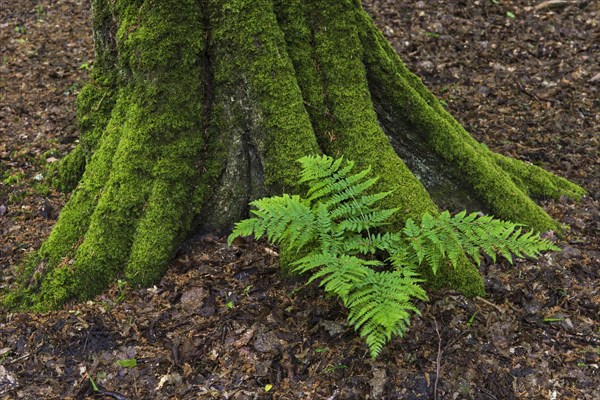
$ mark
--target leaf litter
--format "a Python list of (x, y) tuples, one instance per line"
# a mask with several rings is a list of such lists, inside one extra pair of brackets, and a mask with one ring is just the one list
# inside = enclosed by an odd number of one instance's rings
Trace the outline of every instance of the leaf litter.
[[(481, 265), (488, 294), (486, 299), (469, 299), (450, 291), (433, 293), (429, 303), (419, 304), (424, 316), (415, 318), (406, 338), (394, 340), (376, 361), (371, 361), (362, 340), (346, 326), (343, 306), (326, 298), (315, 285), (305, 287), (302, 279), (284, 276), (279, 270), (277, 249), (242, 239), (229, 249), (222, 238), (207, 236), (192, 237), (181, 249), (162, 281), (150, 289), (133, 290), (118, 284), (92, 301), (45, 314), (0, 314), (0, 399), (86, 398), (151, 399), (365, 399), (600, 399), (600, 242), (600, 167), (598, 135), (600, 128), (600, 4), (588, 1), (545, 2), (534, 7), (527, 1), (415, 2), (364, 0), (364, 4), (411, 70), (417, 73), (466, 128), (495, 151), (540, 165), (584, 186), (591, 194), (581, 202), (543, 200), (542, 204), (552, 216), (573, 228), (557, 242), (565, 251), (545, 255), (536, 264), (521, 259), (512, 267), (506, 261)], [(87, 1), (22, 0), (0, 10), (0, 287), (12, 283), (16, 265), (47, 236), (67, 198), (44, 184), (45, 165), (64, 157), (77, 141), (74, 101), (93, 57)]]

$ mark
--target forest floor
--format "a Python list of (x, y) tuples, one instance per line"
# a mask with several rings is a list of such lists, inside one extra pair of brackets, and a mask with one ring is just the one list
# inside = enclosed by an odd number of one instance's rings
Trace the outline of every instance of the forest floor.
[[(222, 238), (207, 236), (192, 238), (180, 251), (163, 280), (151, 289), (131, 290), (122, 282), (92, 301), (41, 315), (5, 313), (0, 316), (0, 399), (210, 399), (600, 399), (600, 153), (600, 3), (593, 1), (385, 1), (364, 1), (365, 6), (408, 65), (443, 100), (453, 115), (477, 138), (496, 151), (543, 166), (582, 185), (591, 193), (580, 204), (566, 200), (542, 202), (544, 208), (554, 217), (572, 228), (558, 243), (564, 251), (545, 255), (537, 262), (521, 260), (512, 266), (505, 262), (481, 265), (488, 295), (485, 299), (468, 299), (454, 292), (433, 292), (404, 338), (392, 340), (375, 362), (370, 359), (364, 343), (346, 323), (343, 306), (324, 298), (320, 289), (279, 273), (277, 250), (262, 243), (246, 242), (229, 249)], [(66, 198), (47, 185), (46, 166), (63, 158), (76, 142), (75, 97), (93, 61), (88, 2), (80, 0), (12, 0), (0, 6), (0, 289), (13, 282), (16, 265), (47, 236)], [(93, 392), (90, 377), (104, 394)]]

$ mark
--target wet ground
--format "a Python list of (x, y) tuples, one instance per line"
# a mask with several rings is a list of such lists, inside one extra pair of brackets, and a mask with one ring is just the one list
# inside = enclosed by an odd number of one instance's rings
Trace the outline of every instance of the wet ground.
[[(591, 193), (580, 204), (566, 200), (542, 202), (548, 213), (572, 228), (558, 243), (564, 252), (544, 255), (537, 263), (521, 260), (511, 267), (506, 261), (481, 266), (489, 297), (471, 300), (452, 292), (433, 293), (404, 339), (395, 339), (375, 362), (370, 359), (365, 345), (345, 323), (344, 307), (328, 299), (314, 286), (304, 287), (302, 282), (279, 273), (277, 249), (248, 240), (228, 249), (222, 238), (207, 236), (191, 238), (180, 251), (160, 285), (149, 289), (131, 290), (124, 284), (115, 284), (110, 292), (90, 302), (47, 314), (0, 314), (0, 399), (114, 398), (119, 399), (369, 399), (600, 399), (600, 215), (598, 201), (600, 193), (600, 3), (592, 1), (479, 1), (366, 1), (362, 2), (411, 69), (417, 72), (472, 134), (496, 151), (540, 165), (584, 186)], [(10, 0), (0, 5), (0, 285), (4, 288), (12, 282), (15, 266), (47, 236), (66, 198), (48, 186), (44, 178), (46, 165), (64, 157), (78, 138), (73, 103), (93, 60), (87, 3), (79, 0), (46, 1)], [(93, 392), (91, 379), (100, 391)]]

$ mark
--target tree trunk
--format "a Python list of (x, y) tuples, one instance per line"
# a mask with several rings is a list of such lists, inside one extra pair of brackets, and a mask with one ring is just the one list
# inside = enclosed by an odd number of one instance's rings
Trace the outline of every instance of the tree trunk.
[[(78, 114), (81, 130), (80, 144), (60, 163), (60, 187), (73, 192), (50, 236), (23, 268), (21, 285), (7, 298), (8, 303), (42, 309), (60, 306), (70, 299), (86, 299), (106, 289), (115, 278), (124, 276), (132, 285), (150, 285), (161, 279), (170, 258), (188, 234), (199, 229), (225, 232), (238, 220), (246, 216), (249, 201), (270, 194), (297, 191), (298, 157), (321, 153), (353, 159), (360, 169), (370, 166), (380, 179), (376, 191), (395, 190), (383, 206), (402, 208), (391, 229), (398, 228), (407, 217), (418, 218), (426, 211), (435, 213), (440, 207), (482, 209), (504, 219), (520, 222), (538, 230), (557, 230), (558, 226), (530, 197), (582, 196), (580, 188), (537, 167), (494, 153), (473, 139), (424, 86), (418, 77), (410, 73), (356, 0), (93, 0), (93, 25), (96, 54), (92, 76), (78, 97)], [(470, 295), (482, 294), (482, 283), (475, 267), (465, 262), (456, 272), (444, 271), (431, 282), (448, 284)]]

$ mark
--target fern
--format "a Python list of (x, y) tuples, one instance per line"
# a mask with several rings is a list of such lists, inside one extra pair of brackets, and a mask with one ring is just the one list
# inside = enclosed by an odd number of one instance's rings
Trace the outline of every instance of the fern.
[(411, 275), (406, 276), (401, 271), (381, 272), (370, 271), (368, 275), (355, 285), (347, 297), (345, 304), (349, 309), (348, 322), (360, 330), (360, 336), (365, 338), (373, 358), (377, 356), (385, 343), (391, 339), (392, 335), (402, 336), (410, 322), (410, 312), (421, 313), (412, 303), (413, 298), (427, 300), (426, 292), (418, 284), (420, 280)]
[(302, 248), (313, 239), (318, 228), (318, 217), (305, 201), (298, 196), (285, 195), (257, 200), (251, 203), (256, 209), (252, 211), (256, 217), (238, 222), (230, 238), (254, 235), (257, 239), (265, 236), (269, 242), (276, 244), (285, 243), (292, 248)]
[(423, 215), (420, 227), (416, 225), (412, 219), (407, 220), (403, 233), (408, 238), (406, 242), (412, 249), (417, 257), (417, 263), (422, 264), (425, 260), (435, 273), (443, 260), (447, 259), (453, 266), (457, 265), (460, 254), (465, 253), (477, 264), (481, 263), (481, 253), (488, 255), (495, 263), (497, 254), (503, 255), (511, 264), (514, 256), (537, 258), (542, 252), (560, 249), (548, 241), (540, 239), (538, 235), (532, 230), (523, 233), (521, 224), (495, 219), (490, 216), (483, 216), (476, 212), (468, 215), (465, 210), (452, 217), (448, 211), (444, 211), (435, 218), (428, 214)]
[[(254, 217), (238, 222), (228, 239), (229, 245), (238, 236), (266, 237), (268, 241), (290, 251), (305, 249), (305, 255), (292, 264), (293, 272), (310, 274), (309, 283), (317, 280), (324, 290), (339, 297), (348, 310), (348, 321), (366, 341), (372, 357), (376, 357), (384, 346), (394, 335), (403, 336), (410, 322), (410, 314), (419, 312), (413, 300), (428, 300), (416, 269), (427, 265), (436, 273), (440, 266), (448, 263), (456, 267), (462, 254), (466, 254), (476, 263), (480, 262), (482, 252), (495, 260), (498, 253), (512, 262), (514, 256), (537, 257), (543, 251), (558, 249), (551, 243), (541, 239), (532, 231), (523, 233), (521, 225), (465, 212), (452, 216), (446, 210), (436, 216), (424, 214), (419, 224), (409, 218), (401, 232), (374, 233), (370, 231), (382, 227), (398, 209), (381, 209), (375, 206), (391, 192), (368, 193), (378, 178), (368, 178), (370, 168), (351, 175), (355, 163), (339, 158), (307, 156), (299, 160), (302, 167), (299, 183), (306, 183), (309, 188), (305, 197), (285, 195), (257, 200), (251, 203)], [(381, 253), (387, 253), (389, 266), (373, 256)]]

